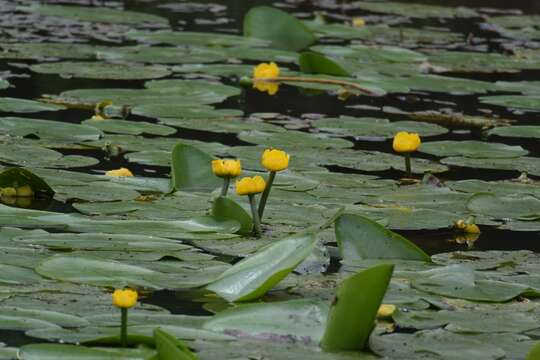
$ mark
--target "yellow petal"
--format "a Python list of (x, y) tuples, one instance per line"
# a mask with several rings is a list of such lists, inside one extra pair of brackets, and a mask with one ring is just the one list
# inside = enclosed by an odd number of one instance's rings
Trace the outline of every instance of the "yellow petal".
[(261, 159), (261, 164), (269, 171), (275, 172), (284, 170), (288, 168), (289, 163), (290, 155), (284, 151), (276, 149), (266, 149), (263, 153)]
[(112, 295), (113, 305), (120, 308), (130, 308), (136, 305), (138, 297), (138, 293), (136, 291), (129, 289), (116, 289)]
[(133, 174), (129, 169), (125, 168), (119, 168), (121, 169), (110, 170), (105, 173), (106, 176), (111, 176), (122, 177), (122, 176), (126, 177), (133, 176)]
[(419, 134), (415, 133), (410, 133), (403, 131), (398, 133), (394, 136), (393, 143), (393, 148), (395, 152), (402, 153), (407, 153), (416, 151), (421, 144), (421, 140)]

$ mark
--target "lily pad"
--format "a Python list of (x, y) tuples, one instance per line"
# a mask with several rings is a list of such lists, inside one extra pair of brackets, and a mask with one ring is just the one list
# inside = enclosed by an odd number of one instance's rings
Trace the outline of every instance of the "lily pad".
[(0, 112), (14, 112), (29, 113), (47, 111), (55, 111), (63, 109), (64, 107), (57, 105), (52, 104), (48, 104), (30, 100), (13, 98), (0, 98)]
[(472, 140), (458, 141), (444, 140), (446, 141), (426, 142), (421, 145), (420, 150), (422, 152), (437, 156), (462, 156), (470, 158), (486, 159), (497, 158), (514, 158), (529, 154), (528, 152), (520, 146), (513, 146), (497, 143), (490, 143)]
[(167, 23), (167, 19), (146, 13), (142, 13), (105, 7), (91, 7), (71, 6), (49, 5), (35, 5), (28, 7), (19, 7), (19, 10), (36, 13), (42, 15), (59, 17), (71, 19), (79, 21), (108, 23), (117, 24), (126, 24), (137, 25), (147, 23), (161, 24), (164, 25)]
[(169, 75), (170, 71), (165, 67), (156, 65), (148, 66), (132, 64), (118, 64), (99, 62), (57, 62), (55, 63), (45, 63), (33, 65), (29, 68), (35, 72), (45, 74), (57, 74), (63, 77), (68, 77), (96, 79), (127, 80), (139, 80), (161, 78)]

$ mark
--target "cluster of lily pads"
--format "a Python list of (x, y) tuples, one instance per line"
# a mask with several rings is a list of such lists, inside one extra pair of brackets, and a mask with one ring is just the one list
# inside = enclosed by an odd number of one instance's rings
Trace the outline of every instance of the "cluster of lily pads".
[[(23, 332), (37, 343), (0, 346), (0, 359), (118, 358), (131, 359), (213, 359), (217, 358), (330, 359), (536, 359), (540, 350), (539, 255), (529, 251), (474, 251), (481, 229), (498, 229), (535, 236), (540, 227), (540, 193), (535, 177), (540, 176), (540, 160), (521, 139), (537, 141), (540, 131), (535, 122), (540, 105), (538, 81), (527, 80), (520, 72), (539, 69), (537, 16), (503, 15), (490, 10), (380, 1), (335, 2), (314, 0), (312, 6), (326, 15), (299, 19), (274, 7), (255, 7), (244, 17), (243, 35), (173, 30), (168, 19), (157, 14), (182, 13), (192, 3), (153, 4), (156, 14), (99, 6), (62, 5), (0, 0), (0, 58), (8, 70), (0, 73), (0, 160), (3, 166), (0, 179), (0, 329)], [(482, 30), (507, 39), (499, 42), (442, 28), (456, 20), (482, 23)], [(524, 81), (483, 81), (455, 74), (509, 72)], [(460, 173), (466, 169), (496, 169), (504, 180), (470, 179)], [(421, 243), (425, 252), (395, 231), (423, 231), (433, 241)], [(440, 238), (452, 240), (461, 251), (426, 255)], [(294, 93), (292, 112), (266, 113), (257, 106), (280, 110)], [(217, 18), (225, 16), (219, 5), (196, 3)], [(241, 172), (246, 175), (229, 194), (229, 180)], [(461, 101), (474, 99), (475, 110), (462, 109)], [(487, 52), (487, 48), (499, 48), (505, 52)], [(258, 219), (264, 214), (264, 225), (259, 229)]]

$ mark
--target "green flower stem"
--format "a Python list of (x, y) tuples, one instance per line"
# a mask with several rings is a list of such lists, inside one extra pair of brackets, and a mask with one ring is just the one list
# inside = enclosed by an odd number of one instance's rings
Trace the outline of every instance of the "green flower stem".
[(266, 186), (262, 194), (259, 202), (258, 213), (260, 219), (262, 219), (266, 203), (273, 183), (276, 175), (276, 171), (270, 171), (270, 173), (268, 179), (266, 183)]
[(230, 183), (230, 179), (229, 177), (225, 177), (224, 176), (223, 181), (224, 179), (223, 184), (221, 191), (221, 196), (225, 197), (227, 194)]
[(411, 175), (411, 161), (410, 154), (411, 153), (407, 152), (403, 155), (405, 156), (405, 161), (406, 173), (409, 178)]
[(255, 236), (258, 238), (261, 237), (262, 232), (261, 229), (261, 225), (260, 220), (255, 201), (255, 195), (251, 194), (247, 196), (249, 196), (249, 200), (252, 214), (254, 228), (253, 228)]
[(121, 332), (120, 337), (121, 347), (127, 347), (127, 327), (128, 309), (126, 308), (121, 308)]

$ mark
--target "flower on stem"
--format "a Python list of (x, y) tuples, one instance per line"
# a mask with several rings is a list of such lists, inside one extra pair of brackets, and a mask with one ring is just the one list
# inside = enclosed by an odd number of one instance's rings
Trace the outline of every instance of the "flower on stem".
[(127, 177), (129, 177), (133, 176), (133, 174), (129, 169), (125, 168), (119, 168), (121, 169), (110, 170), (105, 173), (106, 176)]
[(403, 131), (396, 133), (393, 139), (393, 148), (395, 152), (402, 153), (410, 153), (416, 151), (421, 144), (421, 140), (419, 134), (415, 133), (410, 133)]
[(464, 220), (460, 219), (455, 222), (455, 227), (460, 230), (464, 233), (471, 234), (480, 234), (481, 231), (477, 225), (473, 223), (473, 219)]
[(266, 186), (266, 182), (262, 177), (257, 175), (253, 177), (245, 177), (238, 181), (236, 181), (236, 191), (238, 195), (252, 195), (263, 192)]
[(261, 163), (268, 171), (275, 172), (284, 170), (288, 168), (289, 163), (290, 155), (284, 151), (276, 149), (266, 149), (263, 153), (261, 159)]
[(256, 79), (269, 79), (278, 77), (280, 74), (280, 70), (276, 63), (275, 62), (272, 62), (268, 63), (262, 63), (256, 66), (253, 71), (253, 78)]
[(279, 77), (280, 73), (280, 68), (273, 62), (268, 63), (262, 63), (256, 66), (253, 70), (253, 87), (262, 92), (268, 92), (269, 95), (275, 95), (279, 89), (279, 83), (270, 81), (263, 81), (266, 79), (271, 79)]
[(239, 176), (241, 173), (241, 164), (240, 160), (234, 159), (217, 159), (212, 161), (212, 170), (214, 174), (219, 177), (226, 178), (233, 178)]
[(393, 139), (393, 150), (399, 153), (403, 153), (405, 158), (405, 166), (407, 175), (410, 176), (411, 174), (411, 158), (410, 154), (418, 149), (421, 143), (420, 135), (416, 133), (410, 133), (403, 131), (396, 133)]
[(361, 28), (365, 26), (365, 20), (363, 18), (359, 17), (356, 17), (352, 19), (352, 26), (356, 28)]
[(240, 180), (236, 182), (236, 191), (238, 195), (248, 195), (252, 214), (254, 236), (260, 237), (262, 233), (261, 228), (260, 219), (257, 207), (255, 201), (255, 194), (260, 193), (264, 191), (266, 187), (266, 182), (262, 177), (257, 175), (253, 177), (245, 177)]
[(136, 305), (138, 297), (137, 291), (129, 289), (116, 289), (112, 295), (113, 305), (119, 308), (123, 309), (127, 309), (132, 307)]
[(382, 319), (391, 319), (392, 316), (396, 310), (396, 306), (391, 304), (381, 304), (377, 312), (377, 318)]

